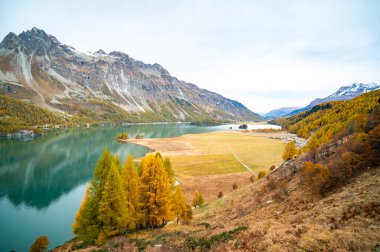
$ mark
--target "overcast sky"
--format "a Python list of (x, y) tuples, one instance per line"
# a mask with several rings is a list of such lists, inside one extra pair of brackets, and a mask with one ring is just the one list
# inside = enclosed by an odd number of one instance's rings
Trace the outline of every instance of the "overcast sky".
[(380, 82), (380, 0), (327, 0), (313, 1), (259, 0), (159, 0), (81, 1), (69, 0), (57, 1), (51, 0), (37, 1), (0, 0), (0, 37), (3, 38), (10, 31), (18, 34), (33, 27), (42, 29), (58, 38), (61, 42), (72, 46), (81, 51), (95, 51), (101, 48), (107, 52), (116, 50), (125, 52), (135, 59), (150, 63), (159, 63), (174, 76), (241, 102), (253, 111), (262, 112), (284, 106), (305, 106), (314, 98), (327, 96), (343, 85), (348, 85), (357, 82)]

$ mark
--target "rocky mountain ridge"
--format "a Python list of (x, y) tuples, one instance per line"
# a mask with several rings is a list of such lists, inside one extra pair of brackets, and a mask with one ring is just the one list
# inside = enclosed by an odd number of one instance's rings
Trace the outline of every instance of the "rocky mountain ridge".
[(362, 83), (353, 83), (352, 85), (348, 86), (342, 86), (339, 90), (332, 94), (324, 98), (318, 98), (312, 101), (308, 106), (308, 107), (312, 107), (323, 102), (333, 101), (344, 100), (349, 100), (354, 98), (364, 93), (379, 89), (380, 85), (379, 84), (371, 83), (364, 84)]
[[(52, 111), (66, 116), (79, 115), (84, 112), (100, 113), (99, 102), (118, 107), (127, 112), (136, 115), (155, 114), (154, 120), (173, 121), (189, 121), (203, 119), (232, 120), (259, 120), (262, 118), (257, 114), (252, 112), (239, 102), (228, 99), (216, 93), (198, 87), (194, 84), (182, 81), (170, 75), (168, 71), (159, 64), (147, 64), (133, 59), (123, 52), (115, 51), (109, 53), (99, 50), (93, 54), (80, 53), (72, 47), (61, 43), (54, 37), (37, 28), (34, 28), (18, 35), (14, 33), (9, 33), (0, 44), (0, 88), (1, 93), (20, 99), (27, 100)], [(145, 116), (140, 116), (143, 122)]]
[(296, 109), (286, 114), (281, 115), (276, 117), (280, 117), (296, 115), (296, 114), (309, 110), (315, 106), (324, 102), (335, 101), (345, 101), (350, 100), (361, 95), (362, 94), (375, 90), (380, 89), (380, 84), (372, 83), (362, 84), (364, 83), (353, 83), (352, 85), (344, 86), (340, 88), (334, 93), (324, 98), (318, 98), (314, 100), (308, 105), (307, 106), (302, 108)]

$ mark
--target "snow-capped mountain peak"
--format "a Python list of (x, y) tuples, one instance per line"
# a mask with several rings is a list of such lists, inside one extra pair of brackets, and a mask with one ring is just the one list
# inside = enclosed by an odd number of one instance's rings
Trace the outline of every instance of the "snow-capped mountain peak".
[(345, 86), (341, 87), (338, 91), (329, 96), (328, 97), (328, 98), (339, 97), (343, 97), (347, 96), (352, 98), (360, 94), (375, 90), (380, 88), (380, 85), (375, 83), (370, 83), (366, 84), (360, 83), (354, 83), (350, 86)]

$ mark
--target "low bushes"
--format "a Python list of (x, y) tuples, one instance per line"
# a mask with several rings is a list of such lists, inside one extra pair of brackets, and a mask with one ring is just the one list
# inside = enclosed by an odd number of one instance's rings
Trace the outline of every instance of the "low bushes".
[(117, 134), (116, 137), (117, 140), (122, 139), (128, 139), (129, 136), (128, 133), (119, 133), (121, 134)]
[(189, 247), (193, 250), (198, 250), (202, 251), (211, 249), (211, 246), (216, 243), (222, 242), (226, 242), (234, 238), (233, 235), (241, 231), (246, 230), (249, 228), (246, 226), (240, 226), (236, 228), (227, 232), (225, 232), (207, 237), (202, 237), (198, 239), (191, 236), (187, 238), (187, 243)]

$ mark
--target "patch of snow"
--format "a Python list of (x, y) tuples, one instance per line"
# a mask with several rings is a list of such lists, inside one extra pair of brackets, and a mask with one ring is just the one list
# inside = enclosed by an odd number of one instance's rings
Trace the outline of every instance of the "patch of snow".
[(13, 72), (2, 72), (0, 69), (0, 79), (4, 81), (11, 82), (18, 82), (18, 80), (16, 76), (15, 76)]
[(185, 120), (185, 116), (183, 112), (180, 110), (179, 117), (181, 120)]
[(63, 104), (61, 102), (54, 98), (52, 98), (50, 102), (50, 103), (57, 104)]
[(366, 84), (367, 87), (371, 89), (376, 89), (374, 88), (379, 89), (380, 87), (380, 85), (375, 83), (370, 83)]

